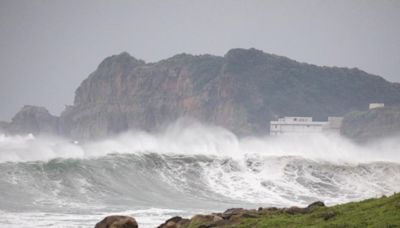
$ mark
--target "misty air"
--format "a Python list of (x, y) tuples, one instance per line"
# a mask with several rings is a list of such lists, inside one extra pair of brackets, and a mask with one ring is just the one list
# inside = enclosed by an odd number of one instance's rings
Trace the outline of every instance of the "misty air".
[(311, 0), (289, 1), (226, 1), (146, 1), (136, 0), (98, 1), (2, 0), (0, 8), (0, 227), (120, 228), (291, 227), (400, 227), (400, 92), (400, 1), (376, 1), (369, 0), (331, 1)]

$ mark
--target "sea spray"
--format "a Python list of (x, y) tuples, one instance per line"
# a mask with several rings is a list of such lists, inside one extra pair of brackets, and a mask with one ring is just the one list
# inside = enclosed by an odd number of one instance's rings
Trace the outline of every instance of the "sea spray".
[[(192, 122), (183, 124), (179, 122), (168, 127), (163, 131), (153, 134), (137, 131), (128, 132), (115, 137), (93, 142), (79, 143), (56, 137), (47, 136), (0, 136), (0, 190), (0, 213), (6, 220), (0, 220), (0, 225), (12, 227), (22, 221), (30, 221), (34, 216), (39, 222), (33, 228), (55, 223), (61, 227), (73, 227), (77, 224), (83, 227), (92, 227), (94, 222), (105, 215), (129, 210), (136, 216), (147, 222), (144, 227), (155, 227), (156, 222), (174, 215), (190, 214), (223, 210), (230, 207), (244, 207), (305, 205), (316, 200), (321, 200), (329, 205), (388, 194), (400, 190), (400, 162), (398, 150), (400, 142), (398, 138), (387, 139), (365, 146), (355, 144), (341, 136), (320, 134), (274, 137), (253, 137), (239, 138), (225, 129)], [(155, 216), (161, 217), (156, 221)]]
[(0, 162), (45, 161), (56, 158), (77, 158), (84, 159), (105, 156), (109, 154), (134, 154), (148, 152), (161, 154), (206, 155), (221, 157), (231, 157), (239, 158), (251, 154), (275, 156), (299, 156), (303, 158), (322, 160), (329, 162), (341, 162), (354, 163), (379, 161), (400, 162), (400, 136), (381, 140), (366, 146), (358, 145), (336, 134), (314, 134), (279, 136), (251, 137), (239, 138), (229, 131), (220, 127), (211, 126), (193, 122), (184, 125), (180, 121), (171, 125), (161, 132), (152, 134), (140, 131), (130, 131), (108, 139), (77, 144), (76, 142), (53, 136), (40, 136), (36, 137), (32, 135), (18, 136), (10, 136), (0, 135)]

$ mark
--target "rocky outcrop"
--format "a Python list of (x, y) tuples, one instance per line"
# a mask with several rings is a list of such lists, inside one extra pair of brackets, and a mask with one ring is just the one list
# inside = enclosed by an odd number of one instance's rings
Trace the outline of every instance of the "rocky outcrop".
[[(241, 208), (233, 208), (229, 209), (222, 213), (214, 213), (207, 215), (196, 215), (189, 219), (184, 219), (180, 217), (173, 217), (162, 224), (157, 228), (177, 228), (200, 227), (233, 227), (239, 224), (244, 219), (259, 218), (279, 214), (283, 214), (294, 215), (311, 213), (319, 207), (325, 207), (325, 204), (323, 202), (317, 201), (304, 208), (299, 207), (281, 208), (279, 209), (274, 207), (266, 208), (261, 207), (256, 210), (255, 209), (249, 210)], [(334, 212), (330, 212), (323, 215), (323, 217), (326, 221), (336, 216)]]
[(138, 225), (135, 219), (131, 217), (127, 216), (113, 215), (112, 216), (108, 216), (106, 217), (101, 221), (95, 225), (95, 228), (138, 228)]
[(182, 54), (154, 63), (146, 63), (125, 53), (107, 58), (99, 66), (77, 89), (74, 104), (66, 109), (60, 117), (60, 131), (67, 136), (83, 139), (100, 138), (119, 133), (129, 129), (156, 130), (181, 117), (191, 117), (203, 122), (224, 127), (239, 135), (268, 134), (269, 121), (278, 116), (312, 116), (317, 120), (325, 119), (329, 116), (340, 116), (352, 110), (365, 110), (370, 102), (383, 102), (387, 104), (400, 104), (400, 84), (386, 82), (383, 78), (368, 74), (360, 70), (334, 67), (321, 67), (297, 62), (284, 57), (269, 54), (253, 49), (232, 49), (223, 57), (207, 55), (197, 56)]
[(164, 223), (157, 227), (158, 228), (179, 228), (186, 227), (190, 221), (189, 219), (185, 219), (179, 216), (175, 216), (165, 221)]
[[(217, 119), (228, 116), (222, 113), (227, 111), (223, 104), (215, 101), (218, 95), (214, 89), (208, 89), (212, 85), (208, 82), (216, 77), (221, 67), (222, 57), (204, 56), (197, 57), (188, 55), (178, 55), (166, 60), (153, 64), (145, 64), (124, 53), (123, 54), (106, 59), (92, 75), (82, 83), (76, 92), (75, 104), (66, 110), (61, 116), (62, 124), (62, 130), (67, 135), (79, 138), (97, 138), (119, 133), (128, 129), (139, 129), (151, 131), (170, 123), (183, 116), (189, 116), (206, 122), (215, 123)], [(114, 66), (110, 71), (108, 66)], [(232, 117), (230, 123), (234, 124)], [(120, 66), (120, 62), (126, 63)]]
[(26, 105), (13, 117), (11, 123), (4, 123), (5, 127), (5, 132), (11, 134), (29, 134), (29, 133), (37, 135), (40, 134), (58, 134), (58, 117), (51, 115), (48, 110), (43, 107), (32, 106)]
[(58, 120), (43, 109), (36, 109), (32, 115), (25, 111), (17, 115), (10, 126), (12, 132), (58, 132), (65, 136), (80, 140), (104, 138), (131, 129), (154, 131), (165, 126), (181, 117), (190, 117), (206, 123), (222, 126), (241, 136), (249, 135), (269, 134), (269, 122), (279, 116), (312, 116), (316, 120), (324, 120), (329, 116), (341, 116), (351, 111), (366, 110), (369, 103), (383, 103), (387, 105), (400, 104), (400, 84), (391, 83), (378, 76), (372, 75), (357, 69), (330, 67), (323, 67), (297, 62), (288, 58), (270, 54), (254, 49), (232, 49), (225, 56), (197, 55), (180, 54), (155, 63), (146, 63), (131, 56), (126, 52), (106, 58), (88, 78), (83, 81), (76, 91), (74, 104), (67, 107)]
[(400, 135), (400, 106), (393, 106), (391, 107), (377, 108), (370, 110), (362, 112), (352, 112), (346, 115), (343, 120), (341, 130), (341, 134), (356, 141), (360, 142), (364, 142), (372, 140), (377, 139), (398, 135)]

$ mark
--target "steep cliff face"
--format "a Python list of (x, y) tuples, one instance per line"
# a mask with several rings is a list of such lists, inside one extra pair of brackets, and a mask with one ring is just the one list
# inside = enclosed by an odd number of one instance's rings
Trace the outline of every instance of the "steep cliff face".
[(396, 135), (400, 135), (400, 106), (394, 106), (392, 107), (379, 108), (361, 112), (353, 112), (348, 114), (344, 117), (342, 126), (341, 130), (341, 134), (356, 141), (361, 142), (366, 142), (372, 140), (388, 137)]
[(321, 67), (297, 62), (284, 57), (264, 53), (254, 49), (232, 49), (223, 57), (206, 55), (197, 56), (181, 54), (156, 63), (146, 63), (136, 59), (125, 53), (107, 58), (99, 66), (77, 89), (74, 105), (67, 108), (60, 117), (60, 129), (63, 134), (71, 137), (90, 139), (103, 137), (131, 129), (155, 130), (183, 116), (192, 117), (204, 122), (225, 127), (240, 135), (267, 134), (270, 120), (279, 115), (291, 116), (295, 115), (312, 116), (317, 119), (324, 119), (330, 116), (340, 116), (352, 110), (365, 110), (370, 102), (383, 102), (388, 105), (400, 103), (400, 85), (386, 81), (380, 77), (368, 74), (360, 70), (334, 67)]
[[(76, 93), (75, 104), (64, 112), (61, 117), (62, 123), (62, 130), (68, 135), (76, 136), (80, 138), (93, 138), (102, 137), (129, 129), (153, 130), (175, 120), (181, 116), (189, 116), (197, 118), (205, 117), (208, 119), (207, 113), (211, 113), (211, 107), (208, 103), (212, 102), (210, 91), (210, 81), (216, 78), (222, 65), (222, 57), (204, 56), (198, 57), (182, 54), (160, 62), (151, 64), (136, 64), (137, 60), (123, 53), (124, 54), (106, 59), (92, 75), (80, 85)], [(111, 71), (105, 66), (114, 66)], [(121, 65), (120, 62), (133, 63)]]
[(48, 110), (43, 107), (32, 106), (26, 105), (13, 117), (11, 123), (7, 123), (6, 127), (5, 129), (7, 133), (14, 134), (27, 134), (31, 133), (36, 135), (41, 134), (51, 134), (53, 135), (58, 134), (58, 117), (51, 115)]

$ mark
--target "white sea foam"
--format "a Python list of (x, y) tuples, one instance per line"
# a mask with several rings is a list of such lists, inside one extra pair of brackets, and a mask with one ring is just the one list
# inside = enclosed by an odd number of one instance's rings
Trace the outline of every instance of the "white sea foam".
[(0, 162), (44, 161), (56, 158), (87, 158), (103, 156), (113, 153), (130, 154), (149, 152), (164, 154), (181, 154), (190, 155), (194, 154), (233, 157), (238, 158), (251, 154), (256, 154), (274, 156), (298, 156), (309, 159), (333, 162), (348, 162), (353, 163), (377, 161), (400, 162), (400, 137), (390, 138), (365, 146), (357, 145), (339, 135), (323, 134), (298, 135), (275, 137), (256, 137), (238, 138), (231, 132), (219, 127), (183, 122), (178, 122), (159, 133), (151, 134), (144, 132), (128, 132), (115, 137), (94, 142), (79, 144), (57, 137), (35, 137), (31, 135), (21, 136), (10, 136), (0, 135)]
[[(321, 200), (328, 204), (340, 203), (393, 193), (400, 190), (400, 141), (398, 137), (390, 138), (364, 146), (358, 145), (338, 135), (319, 134), (276, 137), (255, 137), (239, 138), (223, 128), (182, 121), (172, 125), (159, 133), (129, 132), (108, 139), (78, 144), (58, 137), (10, 136), (0, 135), (0, 186), (5, 190), (5, 194), (0, 195), (0, 226), (15, 227), (91, 227), (104, 216), (111, 214), (133, 215), (139, 222), (141, 227), (155, 227), (170, 217), (180, 214), (187, 217), (202, 210), (209, 212), (216, 209), (246, 205), (251, 207), (305, 205), (316, 200)], [(22, 212), (14, 212), (15, 208)]]
[(158, 208), (145, 208), (147, 209), (120, 211), (110, 211), (97, 214), (95, 213), (87, 214), (89, 213), (64, 213), (42, 212), (10, 212), (0, 211), (0, 226), (11, 228), (19, 228), (23, 227), (27, 228), (36, 227), (36, 228), (43, 227), (72, 228), (80, 227), (81, 228), (91, 228), (103, 218), (109, 215), (120, 215), (133, 216), (139, 223), (141, 228), (154, 228), (161, 224), (167, 219), (177, 215), (189, 217), (195, 213), (199, 213), (202, 211), (184, 212), (186, 211)]

